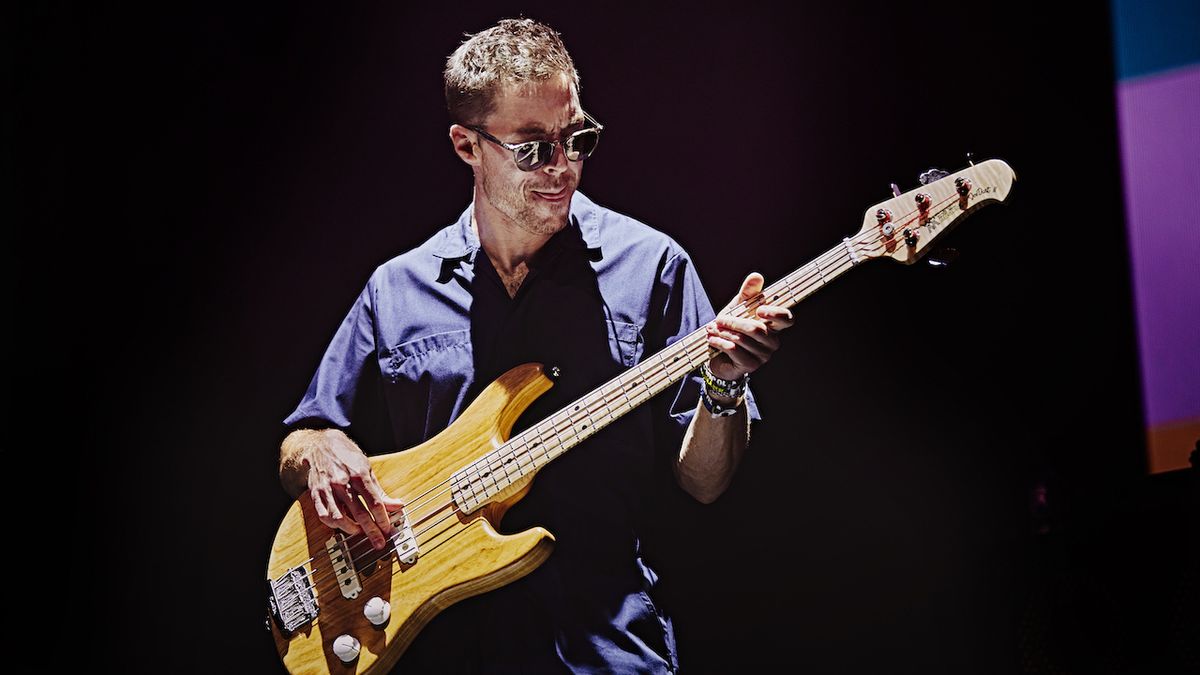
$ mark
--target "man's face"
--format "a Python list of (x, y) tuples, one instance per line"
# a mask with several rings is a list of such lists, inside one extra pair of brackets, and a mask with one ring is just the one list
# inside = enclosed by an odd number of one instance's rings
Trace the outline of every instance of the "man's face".
[[(556, 146), (553, 161), (533, 171), (521, 171), (516, 165), (512, 151), (478, 135), (482, 161), (476, 169), (481, 198), (475, 207), (494, 220), (498, 216), (521, 229), (536, 235), (552, 235), (565, 227), (569, 214), (570, 201), (581, 177), (582, 161), (568, 162), (560, 146)], [(496, 108), (480, 126), (494, 136), (510, 144), (534, 140), (560, 140), (584, 126), (584, 119), (574, 87), (566, 75), (543, 82), (506, 87), (496, 99)]]

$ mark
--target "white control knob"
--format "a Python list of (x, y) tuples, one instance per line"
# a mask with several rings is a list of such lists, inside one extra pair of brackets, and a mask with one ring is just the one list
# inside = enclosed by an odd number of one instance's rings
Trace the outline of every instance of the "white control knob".
[(364, 608), (364, 615), (373, 626), (381, 626), (387, 623), (390, 617), (390, 603), (379, 597), (372, 597), (366, 604)]
[(336, 656), (345, 663), (349, 663), (357, 658), (360, 652), (360, 644), (358, 640), (350, 635), (343, 634), (335, 639), (333, 645), (333, 649)]

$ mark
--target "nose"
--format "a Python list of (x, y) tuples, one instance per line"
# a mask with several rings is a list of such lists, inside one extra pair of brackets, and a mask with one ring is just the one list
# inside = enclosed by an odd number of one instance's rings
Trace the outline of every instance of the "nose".
[(566, 158), (566, 150), (562, 141), (556, 141), (552, 147), (550, 161), (545, 164), (542, 168), (550, 175), (556, 175), (565, 172), (568, 168), (568, 161)]

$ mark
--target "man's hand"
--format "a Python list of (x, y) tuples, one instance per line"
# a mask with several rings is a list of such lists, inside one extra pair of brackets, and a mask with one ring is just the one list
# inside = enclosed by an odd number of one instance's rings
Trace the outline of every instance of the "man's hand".
[(745, 279), (739, 294), (714, 321), (707, 324), (708, 344), (722, 352), (710, 360), (709, 367), (713, 374), (722, 379), (735, 380), (746, 374), (752, 373), (768, 361), (781, 344), (777, 333), (793, 325), (793, 315), (787, 308), (763, 304), (756, 309), (754, 319), (735, 317), (728, 313), (728, 309), (740, 303), (752, 300), (762, 292), (764, 280), (761, 274), (754, 272)]
[(403, 510), (403, 501), (388, 496), (379, 484), (364, 453), (344, 432), (332, 430), (299, 430), (288, 436), (283, 443), (283, 478), (286, 486), (289, 472), (297, 479), (306, 472), (309, 494), (319, 519), (327, 526), (352, 534), (365, 533), (376, 549), (384, 549), (386, 538), (394, 534), (390, 513)]

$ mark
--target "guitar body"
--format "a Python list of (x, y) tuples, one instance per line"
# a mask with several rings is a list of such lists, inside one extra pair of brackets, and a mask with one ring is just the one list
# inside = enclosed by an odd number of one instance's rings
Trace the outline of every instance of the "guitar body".
[[(439, 512), (427, 514), (419, 509), (410, 527), (422, 532), (419, 556), (409, 565), (394, 552), (375, 554), (374, 570), (356, 569), (358, 589), (354, 598), (346, 598), (333, 572), (328, 542), (338, 533), (321, 523), (306, 492), (287, 511), (274, 541), (267, 569), (268, 580), (275, 580), (310, 561), (314, 579), (311, 589), (320, 611), (316, 618), (287, 636), (276, 621), (269, 621), (280, 657), (290, 673), (383, 673), (393, 666), (421, 629), (441, 610), (460, 600), (508, 584), (536, 569), (552, 552), (554, 536), (540, 527), (512, 535), (499, 535), (495, 529), (506, 509), (526, 494), (532, 483), (532, 474), (508, 489), (502, 497), (465, 516), (450, 502)], [(514, 423), (529, 405), (553, 385), (539, 364), (524, 364), (511, 370), (489, 385), (452, 425), (428, 441), (409, 450), (369, 458), (382, 488), (390, 495), (417, 496), (437, 492), (454, 471), (507, 441)], [(369, 599), (379, 597), (391, 604), (390, 618), (383, 626), (373, 626), (363, 613)], [(335, 653), (332, 642), (341, 635), (353, 636), (361, 645), (357, 659), (345, 664)], [(359, 555), (374, 550), (364, 543), (353, 551)], [(362, 537), (349, 536), (348, 542), (360, 541)]]

